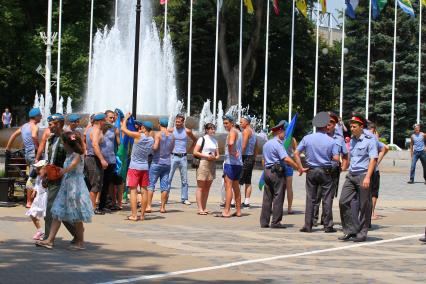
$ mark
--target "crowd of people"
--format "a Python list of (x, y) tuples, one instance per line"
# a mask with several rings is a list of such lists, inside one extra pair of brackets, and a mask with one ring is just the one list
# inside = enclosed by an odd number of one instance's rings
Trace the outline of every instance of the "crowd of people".
[[(27, 214), (33, 221), (37, 231), (33, 237), (38, 245), (49, 249), (53, 247), (56, 234), (62, 222), (72, 236), (71, 249), (84, 249), (84, 223), (90, 222), (94, 214), (100, 215), (123, 208), (123, 195), (129, 197), (131, 214), (126, 218), (130, 221), (142, 221), (152, 210), (152, 201), (155, 190), (159, 188), (161, 196), (160, 213), (165, 214), (173, 177), (178, 168), (180, 173), (182, 204), (191, 205), (188, 194), (188, 149), (194, 154), (190, 166), (196, 169), (196, 197), (198, 215), (211, 215), (207, 207), (210, 188), (216, 177), (216, 165), (220, 157), (219, 144), (215, 137), (216, 125), (208, 122), (204, 127), (204, 134), (197, 138), (191, 129), (185, 127), (185, 116), (179, 113), (170, 128), (168, 119), (160, 117), (157, 129), (152, 121), (133, 120), (130, 113), (124, 115), (119, 109), (93, 114), (85, 129), (80, 127), (81, 117), (77, 114), (54, 114), (47, 118), (48, 124), (39, 141), (38, 125), (42, 117), (39, 109), (35, 108), (29, 111), (29, 121), (12, 134), (5, 149), (8, 154), (15, 139), (21, 134), (25, 150), (25, 159), (30, 168), (30, 177), (27, 183)], [(292, 203), (292, 178), (294, 171), (306, 175), (306, 197), (305, 220), (300, 232), (311, 233), (314, 226), (323, 225), (325, 233), (334, 233), (333, 212), (333, 200), (337, 195), (341, 171), (348, 171), (340, 195), (339, 204), (343, 230), (340, 240), (362, 242), (366, 240), (371, 221), (378, 218), (375, 208), (379, 194), (380, 176), (378, 165), (390, 148), (380, 141), (374, 126), (359, 115), (354, 115), (349, 122), (351, 137), (348, 142), (343, 135), (347, 132), (340, 118), (332, 112), (319, 112), (313, 120), (314, 132), (305, 136), (299, 143), (292, 137), (288, 146), (284, 145), (285, 133), (288, 123), (284, 120), (270, 129), (271, 140), (266, 138), (263, 146), (251, 125), (251, 116), (243, 116), (238, 123), (232, 115), (223, 115), (223, 125), (228, 134), (224, 149), (223, 176), (223, 211), (213, 216), (225, 218), (242, 217), (241, 209), (250, 207), (250, 199), (252, 191), (252, 175), (259, 149), (263, 147), (264, 188), (260, 224), (262, 228), (286, 228), (282, 223), (285, 192), (288, 200), (288, 214), (293, 214)], [(412, 140), (413, 165), (420, 158), (424, 167), (425, 157), (424, 135), (417, 124)], [(129, 159), (121, 161), (117, 152), (124, 136), (133, 139), (133, 145), (126, 154)], [(39, 222), (42, 217), (45, 221), (44, 233)], [(414, 172), (412, 168), (409, 182), (414, 181)], [(244, 201), (241, 195), (241, 186), (244, 190)], [(322, 203), (322, 215), (318, 214)]]

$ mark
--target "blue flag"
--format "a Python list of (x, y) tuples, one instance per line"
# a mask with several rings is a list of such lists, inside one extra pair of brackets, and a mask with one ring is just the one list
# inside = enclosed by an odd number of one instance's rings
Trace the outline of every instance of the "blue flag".
[(346, 15), (351, 18), (353, 19), (357, 18), (356, 17), (355, 11), (359, 3), (359, 0), (345, 0), (346, 6)]

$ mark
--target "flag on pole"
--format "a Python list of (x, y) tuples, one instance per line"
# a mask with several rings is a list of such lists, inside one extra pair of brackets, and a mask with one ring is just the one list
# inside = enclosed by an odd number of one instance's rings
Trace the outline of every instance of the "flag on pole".
[(323, 14), (327, 12), (327, 0), (319, 0), (319, 1), (321, 5), (321, 11)]
[(219, 5), (219, 9), (221, 9), (223, 4), (223, 0), (217, 0)]
[(287, 127), (285, 131), (285, 135), (284, 148), (285, 148), (287, 152), (290, 147), (291, 147), (292, 141), (293, 136), (297, 120), (298, 116), (298, 114), (296, 113)]
[(307, 17), (307, 7), (306, 0), (296, 0), (296, 6), (300, 13), (302, 13), (304, 17)]
[(414, 10), (412, 6), (412, 4), (410, 0), (397, 0), (398, 2), (399, 7), (406, 13), (410, 15), (410, 16), (414, 18), (415, 16)]
[(354, 19), (356, 18), (356, 14), (355, 11), (357, 7), (359, 4), (359, 0), (345, 0), (346, 4), (346, 15), (351, 18)]
[(422, 5), (425, 6), (426, 6), (426, 0), (421, 0)]
[(165, 5), (167, 1), (168, 3), (168, 0), (167, 0), (160, 0), (160, 5)]
[(372, 15), (373, 19), (377, 19), (385, 6), (387, 4), (388, 0), (372, 0)]
[[(128, 162), (129, 150), (131, 150), (134, 140), (134, 139), (124, 134), (122, 136), (120, 140), (120, 145), (118, 149), (116, 154), (116, 158), (119, 162), (119, 165), (121, 162), (121, 167), (120, 174), (125, 181), (127, 174)], [(136, 131), (135, 125), (133, 117), (130, 117), (128, 120), (126, 125), (128, 130), (132, 131)]]
[(262, 191), (265, 185), (264, 171), (262, 171), (261, 178), (260, 176), (258, 187), (260, 191)]
[(278, 0), (270, 0), (273, 1), (273, 5), (275, 14), (278, 15), (279, 15), (280, 11), (279, 7)]
[(249, 14), (253, 14), (254, 12), (254, 10), (253, 5), (251, 0), (244, 0), (244, 3), (247, 8), (247, 10)]

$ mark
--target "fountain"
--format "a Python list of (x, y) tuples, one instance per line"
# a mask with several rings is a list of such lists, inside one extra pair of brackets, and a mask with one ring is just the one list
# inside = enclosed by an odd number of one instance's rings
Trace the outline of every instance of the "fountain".
[(72, 100), (69, 96), (67, 99), (66, 110), (66, 114), (71, 114), (72, 112)]
[[(135, 10), (136, 0), (118, 0), (118, 18), (113, 26), (98, 30), (94, 38), (92, 67), (85, 101), (84, 112), (91, 113), (119, 108), (126, 112), (130, 110), (132, 102), (134, 47), (135, 21)], [(158, 30), (153, 20), (152, 1), (143, 1), (141, 13), (141, 38), (139, 63), (138, 98), (137, 112), (152, 115), (167, 115), (175, 111), (177, 100), (177, 95), (173, 46), (168, 32), (161, 42)]]

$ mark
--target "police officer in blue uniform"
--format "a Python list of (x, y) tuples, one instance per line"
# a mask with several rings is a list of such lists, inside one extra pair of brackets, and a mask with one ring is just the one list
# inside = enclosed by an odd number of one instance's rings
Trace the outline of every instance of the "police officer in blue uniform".
[(319, 112), (314, 118), (312, 122), (313, 126), (317, 128), (316, 132), (303, 137), (294, 154), (296, 162), (301, 166), (300, 157), (300, 153), (304, 151), (306, 158), (306, 163), (309, 168), (306, 175), (306, 198), (305, 223), (303, 227), (300, 231), (310, 233), (312, 231), (315, 204), (319, 194), (322, 198), (323, 202), (324, 220), (324, 229), (326, 233), (332, 233), (337, 231), (333, 227), (332, 209), (333, 189), (333, 182), (331, 174), (332, 168), (332, 160), (339, 161), (339, 153), (337, 145), (333, 139), (329, 136), (327, 132), (330, 121), (330, 115), (326, 112)]
[[(300, 176), (303, 172), (302, 167), (297, 165), (288, 155), (283, 145), (283, 141), (285, 136), (285, 128), (287, 124), (285, 121), (281, 121), (280, 123), (271, 129), (275, 137), (265, 143), (263, 147), (264, 174), (265, 180), (262, 208), (260, 219), (260, 224), (262, 228), (285, 228), (285, 226), (281, 224), (283, 213), (283, 205), (284, 201), (286, 184), (285, 171), (286, 164), (298, 169)], [(271, 219), (271, 210), (272, 212), (272, 222)]]
[[(350, 155), (349, 172), (346, 177), (342, 190), (339, 203), (342, 224), (344, 235), (338, 239), (344, 241), (352, 240), (355, 242), (366, 242), (371, 212), (371, 184), (378, 157), (377, 144), (374, 138), (363, 132), (364, 126), (364, 118), (358, 115), (350, 119), (350, 126), (352, 137), (350, 144)], [(359, 210), (358, 214), (354, 214), (352, 208), (354, 204), (353, 200), (358, 200), (359, 204)]]
[[(335, 114), (329, 111), (330, 118), (330, 122), (328, 125), (328, 136), (332, 137), (338, 148), (339, 156), (341, 159), (341, 161), (336, 161), (332, 160), (331, 176), (332, 178), (332, 198), (337, 197), (340, 177), (341, 169), (343, 168), (347, 168), (348, 158), (348, 152), (345, 143), (344, 138), (341, 133), (337, 128), (339, 121), (339, 117)], [(314, 210), (314, 226), (318, 226), (319, 209), (321, 201), (321, 191), (320, 194), (318, 194)], [(321, 218), (321, 224), (324, 225), (324, 209)]]

